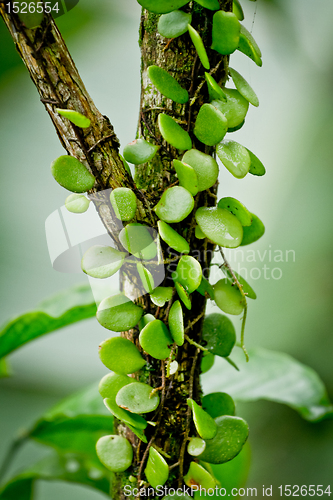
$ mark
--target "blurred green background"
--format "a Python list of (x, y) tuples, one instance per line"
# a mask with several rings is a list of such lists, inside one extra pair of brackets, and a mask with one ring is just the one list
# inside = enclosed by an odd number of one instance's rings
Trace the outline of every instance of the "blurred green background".
[[(245, 127), (231, 137), (251, 149), (265, 164), (268, 173), (263, 178), (247, 177), (240, 181), (221, 168), (220, 195), (237, 197), (266, 223), (266, 235), (251, 248), (267, 255), (262, 262), (240, 263), (256, 278), (260, 269), (262, 278), (249, 280), (257, 292), (258, 301), (251, 302), (246, 334), (248, 347), (260, 345), (270, 349), (286, 352), (315, 369), (324, 381), (333, 400), (332, 356), (333, 350), (332, 319), (332, 238), (333, 78), (333, 3), (329, 0), (275, 0), (242, 1), (246, 15), (245, 24), (253, 33), (262, 50), (264, 63), (261, 69), (239, 52), (232, 56), (231, 63), (252, 84), (260, 99), (260, 108), (250, 108)], [(1, 322), (33, 307), (42, 299), (75, 283), (86, 282), (83, 276), (58, 273), (51, 268), (45, 239), (44, 224), (47, 216), (64, 204), (66, 192), (54, 182), (49, 167), (52, 160), (63, 152), (48, 117), (2, 23), (0, 27), (0, 46), (1, 242)], [(79, 6), (57, 20), (88, 90), (102, 113), (109, 116), (123, 146), (135, 137), (140, 88), (138, 34), (140, 8), (135, 0), (100, 0), (96, 2), (81, 0)], [(93, 319), (37, 340), (9, 357), (14, 377), (1, 380), (0, 460), (17, 430), (28, 425), (43, 411), (66, 395), (100, 378), (106, 372), (98, 357), (97, 345), (109, 335)], [(333, 421), (311, 424), (304, 421), (289, 408), (268, 402), (238, 405), (238, 413), (249, 421), (253, 460), (248, 486), (296, 484), (329, 484), (333, 477)], [(98, 499), (101, 495), (79, 487), (57, 483), (40, 483), (36, 499)], [(18, 456), (13, 469), (30, 464), (45, 452), (42, 446), (29, 445)], [(269, 251), (295, 251), (295, 262), (269, 262)], [(218, 377), (218, 365), (204, 377)], [(282, 279), (273, 279), (271, 270), (277, 267), (282, 270), (272, 273)], [(270, 269), (264, 278), (262, 269), (265, 264)]]

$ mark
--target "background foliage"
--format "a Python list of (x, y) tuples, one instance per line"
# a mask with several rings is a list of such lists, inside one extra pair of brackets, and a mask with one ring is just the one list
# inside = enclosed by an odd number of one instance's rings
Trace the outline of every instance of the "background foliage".
[[(261, 158), (267, 169), (267, 175), (259, 180), (247, 178), (240, 182), (222, 172), (220, 192), (239, 198), (264, 220), (268, 233), (252, 247), (262, 253), (266, 250), (296, 250), (296, 262), (272, 264), (267, 261), (247, 264), (249, 270), (254, 266), (282, 267), (282, 280), (249, 280), (258, 294), (258, 301), (251, 303), (247, 329), (247, 347), (259, 346), (288, 353), (316, 370), (324, 381), (333, 399), (331, 314), (332, 220), (332, 122), (333, 34), (330, 28), (333, 6), (329, 0), (317, 0), (315, 17), (311, 0), (244, 2), (248, 29), (256, 9), (253, 33), (263, 51), (264, 64), (261, 70), (241, 54), (233, 55), (233, 63), (254, 87), (261, 101), (259, 109), (250, 109), (246, 127), (235, 134), (235, 139), (251, 149)], [(64, 203), (65, 195), (54, 182), (49, 169), (50, 161), (63, 153), (49, 120), (4, 28), (0, 24), (1, 62), (0, 68), (1, 206), (2, 233), (1, 246), (1, 321), (33, 308), (42, 299), (73, 284), (86, 282), (83, 276), (56, 273), (50, 265), (44, 234), (44, 222), (48, 215)], [(79, 6), (58, 21), (87, 87), (100, 110), (111, 118), (123, 146), (135, 136), (139, 99), (139, 50), (136, 43), (140, 10), (135, 1), (98, 0), (98, 8), (87, 0), (81, 0)], [(62, 397), (100, 378), (106, 372), (98, 359), (97, 346), (105, 337), (105, 330), (92, 318), (27, 345), (9, 358), (15, 376), (11, 379), (2, 379), (0, 385), (2, 406), (0, 427), (1, 457), (18, 428), (26, 427)], [(331, 479), (332, 447), (332, 420), (314, 424), (304, 421), (290, 408), (266, 402), (239, 404), (239, 411), (249, 422), (253, 461), (248, 482), (250, 487), (274, 484), (328, 484)], [(44, 482), (39, 485), (38, 498), (97, 498), (101, 496), (77, 486)], [(14, 467), (18, 469), (46, 453), (42, 445), (30, 444), (20, 454)], [(218, 363), (205, 377), (205, 387), (216, 384), (219, 368)]]

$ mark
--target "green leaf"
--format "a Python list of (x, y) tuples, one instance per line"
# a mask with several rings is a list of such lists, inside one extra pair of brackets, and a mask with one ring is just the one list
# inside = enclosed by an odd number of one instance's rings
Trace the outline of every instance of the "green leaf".
[(262, 66), (261, 51), (253, 37), (249, 31), (241, 24), (241, 28), (238, 49), (240, 51), (246, 55), (251, 59), (260, 67)]
[(0, 359), (28, 342), (46, 334), (76, 322), (95, 316), (97, 308), (92, 294), (90, 286), (83, 285), (79, 285), (62, 292), (40, 304), (36, 310), (24, 314), (10, 321), (3, 326), (0, 333)]
[(159, 486), (163, 486), (167, 480), (169, 476), (169, 468), (167, 463), (157, 450), (151, 446), (149, 450), (149, 455), (145, 472), (148, 481), (154, 489)]
[(228, 317), (218, 313), (213, 313), (206, 316), (204, 320), (202, 333), (203, 339), (207, 342), (206, 347), (210, 353), (223, 357), (228, 357), (230, 354), (236, 342), (236, 333), (233, 324)]
[[(233, 271), (233, 272), (241, 285), (243, 286), (243, 292), (247, 294), (247, 298), (250, 298), (254, 300), (258, 297), (253, 289), (247, 282), (244, 278), (235, 271)], [(225, 275), (230, 281), (231, 283), (235, 283), (233, 277), (231, 273), (227, 268), (223, 266), (222, 270)]]
[[(226, 363), (219, 367), (219, 380), (223, 380), (223, 390), (230, 394), (235, 401), (253, 401), (264, 399), (285, 404), (298, 411), (303, 418), (310, 421), (319, 421), (325, 418), (333, 418), (333, 407), (328, 398), (324, 384), (313, 369), (302, 364), (287, 354), (271, 351), (261, 348), (256, 348), (249, 351), (250, 362), (246, 363), (242, 352), (234, 352), (235, 361), (239, 367), (240, 371), (236, 371)], [(209, 390), (219, 390), (220, 385), (217, 379), (210, 378)]]
[(70, 191), (77, 193), (81, 193), (91, 190), (95, 183), (95, 178), (77, 158), (69, 155), (63, 155), (56, 159), (51, 165), (51, 172), (54, 178), (61, 186)]
[(146, 141), (145, 139), (139, 138), (126, 145), (123, 151), (123, 155), (125, 160), (135, 165), (145, 163), (151, 160), (155, 155), (159, 147)]
[(243, 21), (244, 19), (244, 13), (241, 5), (239, 1), (237, 0), (233, 0), (233, 12), (236, 16), (239, 21)]
[(215, 80), (209, 73), (205, 72), (205, 78), (207, 83), (210, 100), (219, 99), (226, 101), (227, 99), (225, 94), (222, 89)]
[(181, 161), (177, 160), (173, 160), (173, 165), (176, 171), (180, 186), (184, 187), (186, 189), (194, 196), (198, 193), (198, 180), (197, 175), (194, 169), (189, 165)]
[[(218, 480), (219, 486), (226, 489), (226, 493), (225, 497), (232, 496), (231, 490), (234, 488), (240, 488), (245, 486), (249, 472), (251, 461), (251, 450), (248, 442), (246, 442), (241, 452), (232, 460), (223, 464), (208, 464), (202, 461), (202, 465)], [(209, 498), (215, 500), (221, 500), (221, 496), (215, 494)], [(200, 497), (200, 493), (195, 493), (195, 500)], [(203, 493), (202, 497), (206, 497)]]
[(251, 225), (252, 221), (251, 215), (247, 208), (240, 202), (236, 199), (231, 197), (226, 197), (221, 199), (218, 203), (218, 207), (227, 210), (238, 218), (241, 223), (243, 227)]
[(88, 209), (90, 204), (90, 200), (83, 195), (78, 195), (80, 194), (73, 193), (66, 198), (65, 202), (65, 206), (68, 211), (72, 213), (76, 213), (78, 214), (86, 212)]
[(159, 234), (162, 240), (170, 247), (174, 249), (178, 252), (184, 254), (188, 254), (190, 250), (189, 243), (170, 226), (165, 222), (160, 220), (157, 222)]
[(249, 173), (253, 175), (261, 176), (265, 174), (266, 170), (264, 166), (257, 156), (253, 153), (247, 148), (246, 148), (250, 156), (251, 162)]
[(182, 159), (183, 162), (190, 165), (195, 171), (197, 175), (198, 185), (198, 190), (203, 191), (210, 188), (216, 183), (218, 176), (219, 172), (219, 168), (216, 160), (209, 155), (205, 154), (198, 150), (194, 149), (191, 149), (185, 153)]
[(66, 109), (59, 109), (59, 108), (55, 110), (57, 111), (59, 115), (63, 116), (73, 123), (75, 125), (81, 128), (86, 128), (90, 127), (91, 123), (90, 119), (78, 112), (74, 110)]
[(191, 305), (191, 300), (189, 297), (189, 295), (185, 289), (182, 284), (176, 281), (175, 283), (175, 287), (179, 297), (182, 301), (187, 309), (190, 310), (191, 310), (192, 304)]
[(173, 279), (183, 285), (186, 291), (190, 294), (198, 288), (201, 282), (202, 278), (202, 269), (200, 264), (195, 258), (191, 256), (186, 255), (181, 257), (178, 263), (175, 273), (172, 274)]
[[(146, 362), (142, 357), (136, 345), (126, 338), (120, 337), (112, 337), (100, 343), (99, 350), (100, 359), (105, 366), (116, 373), (121, 374), (128, 374), (136, 372), (144, 366)], [(123, 329), (127, 331), (127, 328)]]
[(201, 359), (200, 368), (200, 372), (201, 374), (205, 373), (211, 369), (214, 364), (215, 358), (215, 356), (209, 352), (205, 351)]
[(249, 101), (253, 106), (258, 107), (259, 105), (259, 100), (256, 94), (252, 88), (248, 83), (242, 76), (242, 75), (232, 68), (229, 68), (229, 72), (232, 78), (237, 89), (243, 97)]
[(192, 212), (194, 205), (194, 199), (190, 192), (186, 189), (180, 186), (175, 186), (165, 190), (160, 200), (154, 208), (155, 212), (159, 218), (168, 223), (175, 223), (183, 220)]
[(173, 343), (172, 338), (168, 329), (164, 323), (160, 320), (156, 320), (149, 322), (141, 331), (139, 337), (139, 342), (144, 351), (146, 352), (156, 359), (166, 359), (170, 354), (171, 350), (168, 346)]
[(208, 239), (221, 246), (229, 248), (235, 248), (240, 245), (243, 237), (243, 228), (238, 219), (227, 210), (216, 207), (211, 208), (207, 207), (200, 207), (196, 212), (195, 216), (198, 224), (203, 233), (205, 234)]
[(251, 213), (252, 218), (252, 222), (251, 225), (243, 228), (243, 238), (240, 246), (244, 246), (252, 243), (256, 241), (262, 237), (265, 232), (265, 227), (263, 223), (255, 214)]
[(154, 258), (157, 254), (157, 247), (152, 236), (151, 232), (148, 227), (142, 224), (136, 223), (128, 223), (126, 227), (121, 230), (119, 234), (119, 239), (124, 248), (129, 252), (138, 258), (145, 260), (150, 260)]
[(220, 10), (214, 14), (213, 18), (212, 41), (212, 48), (218, 52), (223, 55), (227, 55), (232, 53), (238, 48), (240, 39), (240, 32), (241, 26), (238, 20), (236, 15), (232, 12), (227, 12)]
[(188, 26), (191, 22), (192, 18), (191, 14), (178, 10), (176, 10), (167, 14), (163, 14), (160, 18), (158, 22), (158, 30), (161, 35), (167, 38), (175, 38), (182, 35), (188, 31)]
[(249, 171), (251, 162), (250, 156), (246, 148), (234, 141), (223, 140), (217, 147), (217, 154), (219, 158), (224, 165), (234, 177), (240, 179), (245, 177)]
[(178, 346), (182, 346), (184, 343), (184, 324), (183, 313), (180, 301), (176, 300), (173, 304), (169, 312), (168, 321), (169, 328), (173, 339)]
[(214, 289), (213, 287), (206, 278), (202, 277), (202, 280), (199, 287), (198, 287), (196, 291), (200, 293), (201, 295), (205, 296), (206, 292), (207, 293), (210, 299), (214, 300)]
[(210, 10), (219, 10), (220, 6), (219, 1), (217, 0), (195, 0), (198, 4)]
[(192, 399), (188, 397), (187, 402), (188, 406), (191, 408), (193, 420), (197, 431), (200, 437), (205, 440), (210, 440), (214, 438), (217, 432), (217, 426), (213, 418), (205, 411)]
[(125, 221), (129, 221), (134, 218), (137, 208), (137, 199), (134, 192), (130, 188), (120, 187), (119, 188), (113, 189), (110, 195), (110, 201), (116, 216), (120, 220)]
[(103, 493), (109, 497), (110, 483), (110, 474), (105, 468), (98, 464), (94, 463), (92, 464), (81, 457), (75, 456), (68, 457), (56, 455), (50, 455), (22, 473), (16, 476), (9, 481), (0, 492), (0, 500), (32, 500), (33, 494), (34, 484), (36, 480), (57, 481), (64, 481), (72, 483), (76, 483), (90, 487)]
[(1, 360), (0, 358), (0, 378), (2, 378), (9, 377), (11, 373), (7, 362), (6, 359), (2, 358)]
[(156, 14), (163, 14), (171, 12), (182, 7), (188, 3), (188, 0), (138, 0), (139, 4), (146, 9)]
[(187, 486), (195, 488), (201, 487), (203, 491), (207, 491), (215, 488), (216, 482), (215, 478), (203, 467), (197, 463), (193, 461), (190, 465), (188, 472), (184, 477), (184, 481)]
[(237, 286), (232, 283), (229, 279), (220, 279), (214, 286), (214, 292), (216, 305), (223, 311), (228, 314), (237, 315), (242, 314), (244, 307), (244, 299)]
[(96, 316), (99, 323), (104, 327), (115, 332), (119, 332), (128, 330), (136, 325), (139, 321), (143, 313), (143, 309), (134, 303), (124, 295), (121, 293), (106, 298), (99, 304)]
[(206, 445), (205, 441), (200, 438), (194, 437), (190, 439), (187, 449), (188, 454), (192, 456), (197, 456), (201, 454), (204, 450)]
[(148, 293), (149, 293), (153, 292), (154, 288), (154, 280), (152, 275), (149, 270), (145, 267), (144, 267), (140, 261), (136, 265), (138, 273), (140, 277), (144, 290)]
[(237, 130), (241, 126), (245, 119), (249, 106), (249, 102), (235, 89), (223, 88), (223, 91), (226, 97), (226, 102), (220, 100), (216, 100), (212, 101), (212, 104), (223, 113), (226, 117), (228, 121), (228, 127), (229, 131), (232, 129)]
[(163, 307), (166, 302), (170, 301), (172, 297), (173, 289), (172, 287), (156, 287), (152, 293), (151, 292), (150, 297), (153, 303), (159, 307)]
[(182, 128), (172, 117), (164, 113), (160, 113), (158, 116), (158, 124), (160, 132), (164, 140), (170, 144), (177, 149), (182, 150), (188, 150), (192, 148), (192, 142), (190, 137), (187, 131)]
[(133, 413), (141, 414), (144, 413), (149, 413), (153, 411), (158, 407), (160, 399), (158, 393), (150, 394), (153, 392), (153, 388), (147, 384), (138, 382), (131, 383), (133, 384), (128, 384), (121, 388), (117, 394), (116, 398), (116, 402), (120, 407), (125, 409)]
[(121, 267), (124, 261), (126, 254), (125, 252), (121, 252), (109, 246), (99, 245), (94, 245), (87, 250), (83, 256), (81, 263), (81, 267), (84, 273), (92, 277), (100, 279), (104, 279), (109, 277), (116, 273)]
[(188, 30), (192, 41), (194, 45), (200, 60), (204, 68), (208, 70), (210, 69), (210, 65), (206, 50), (200, 34), (189, 24), (188, 26)]
[(197, 116), (194, 129), (194, 133), (198, 140), (207, 145), (211, 146), (215, 145), (222, 140), (227, 132), (228, 128), (228, 123), (227, 119), (224, 114), (219, 111), (216, 107), (208, 103), (204, 103), (201, 107)]
[(215, 393), (211, 393), (204, 396), (202, 400), (202, 406), (205, 411), (213, 418), (215, 418), (224, 415), (231, 415), (231, 416), (235, 415), (235, 404), (231, 396), (226, 393), (216, 392)]
[(174, 77), (170, 75), (167, 71), (160, 67), (155, 65), (153, 65), (148, 67), (148, 75), (150, 79), (157, 89), (166, 97), (171, 99), (175, 102), (183, 104), (188, 101), (189, 97), (187, 90), (181, 87), (181, 86)]
[(131, 445), (127, 439), (118, 435), (111, 435), (107, 436), (104, 436), (99, 439), (96, 444), (96, 449), (97, 455), (102, 464), (109, 470), (113, 472), (123, 472), (129, 468), (133, 459), (133, 450)]

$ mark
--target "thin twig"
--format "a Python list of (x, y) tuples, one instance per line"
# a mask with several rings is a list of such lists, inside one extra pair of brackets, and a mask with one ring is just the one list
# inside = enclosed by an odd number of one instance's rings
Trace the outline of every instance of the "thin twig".
[(113, 137), (114, 137), (114, 134), (110, 134), (110, 135), (103, 137), (98, 141), (90, 148), (89, 148), (87, 152), (89, 153), (95, 149), (98, 145), (104, 141)]
[(193, 327), (205, 314), (205, 312), (203, 312), (198, 316), (194, 319), (194, 320), (190, 322), (190, 320), (188, 325), (185, 329), (185, 333), (189, 331), (189, 330), (193, 328)]
[(208, 351), (208, 349), (202, 346), (190, 338), (185, 334), (184, 336), (187, 341), (192, 345), (193, 345), (199, 349), (200, 350), (204, 351)]

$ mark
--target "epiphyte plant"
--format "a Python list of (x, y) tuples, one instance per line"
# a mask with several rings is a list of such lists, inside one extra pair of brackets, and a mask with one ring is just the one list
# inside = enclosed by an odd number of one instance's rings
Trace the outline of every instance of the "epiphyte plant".
[[(120, 271), (122, 291), (101, 301), (97, 310), (97, 320), (104, 328), (121, 334), (107, 339), (99, 346), (100, 360), (110, 372), (100, 381), (99, 391), (107, 410), (114, 418), (114, 434), (103, 435), (96, 441), (96, 453), (102, 465), (112, 473), (112, 498), (121, 498), (125, 484), (135, 488), (190, 485), (195, 487), (212, 488), (218, 483), (218, 466), (235, 459), (242, 451), (249, 432), (247, 423), (236, 414), (233, 398), (224, 392), (201, 396), (200, 374), (209, 370), (217, 355), (238, 370), (231, 357), (236, 346), (249, 358), (244, 342), (248, 298), (256, 299), (256, 294), (245, 280), (233, 271), (225, 257), (224, 248), (232, 249), (255, 242), (264, 234), (264, 224), (239, 201), (228, 196), (218, 197), (218, 176), (227, 184), (230, 174), (239, 180), (248, 175), (263, 176), (266, 169), (253, 153), (232, 139), (232, 133), (243, 127), (249, 105), (258, 106), (258, 98), (243, 76), (229, 66), (230, 55), (238, 49), (258, 66), (262, 65), (260, 48), (243, 24), (243, 13), (239, 3), (228, 0), (141, 0), (140, 44), (142, 55), (142, 97), (137, 138), (119, 153), (119, 144), (109, 120), (99, 113), (86, 91), (60, 34), (50, 15), (45, 12), (38, 26), (32, 28), (15, 14), (1, 13), (19, 48), (38, 47), (38, 51), (20, 50), (48, 112), (51, 116), (68, 154), (57, 158), (51, 165), (52, 175), (62, 187), (74, 193), (66, 198), (66, 206), (71, 212), (79, 214), (87, 210), (91, 199), (115, 246), (93, 246), (82, 256), (82, 270), (95, 279), (105, 279)], [(224, 313), (243, 316), (239, 337), (230, 319), (220, 312), (205, 316), (207, 301), (211, 301)], [(222, 257), (220, 278), (213, 286), (208, 280), (214, 250)], [(165, 276), (162, 284), (154, 282), (156, 259), (165, 264)], [(66, 87), (66, 101), (54, 79), (54, 73)], [(133, 179), (128, 163), (136, 166)], [(158, 238), (151, 236), (151, 227), (158, 231)], [(47, 75), (41, 86), (40, 74)], [(223, 166), (220, 172), (216, 154)], [(232, 79), (236, 88), (229, 88)]]

